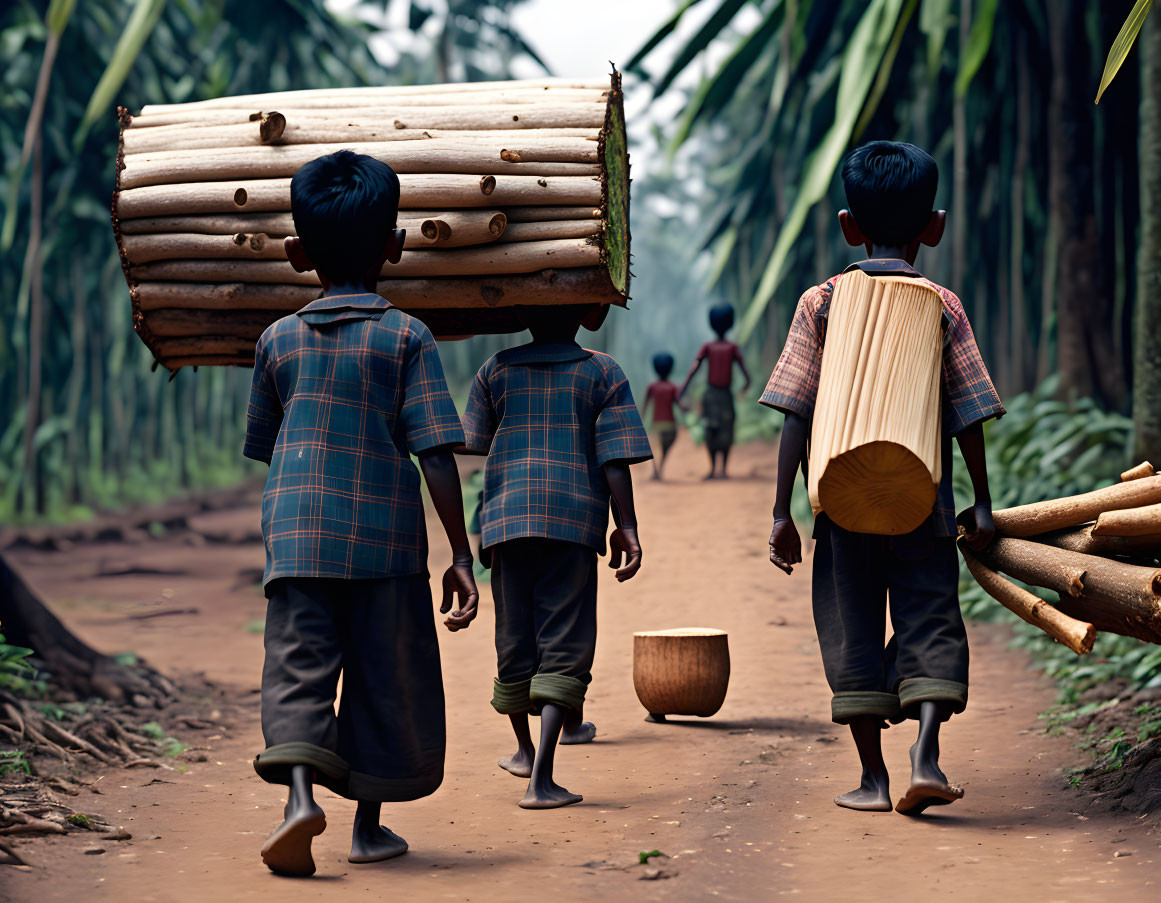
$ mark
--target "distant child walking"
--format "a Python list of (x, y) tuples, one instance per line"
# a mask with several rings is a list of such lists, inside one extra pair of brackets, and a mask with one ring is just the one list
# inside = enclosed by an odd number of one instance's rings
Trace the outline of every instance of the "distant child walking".
[[(444, 622), (450, 631), (467, 627), (475, 616), (478, 599), (453, 448), (463, 441), (462, 427), (446, 386), (438, 352), (429, 329), (373, 292), (382, 266), (401, 257), (405, 234), (396, 228), (400, 184), (393, 170), (373, 158), (340, 151), (303, 165), (290, 184), (296, 238), (286, 239), (287, 256), (297, 272), (316, 271), (324, 291), (319, 299), (268, 327), (257, 344), (244, 455), (270, 464), (262, 505), (267, 607), (261, 704), (266, 749), (255, 758), (254, 769), (264, 780), (290, 787), (283, 822), (262, 847), (262, 860), (276, 873), (305, 876), (316, 871), (310, 844), (326, 827), (325, 814), (312, 795), (315, 782), (357, 802), (349, 862), (366, 864), (406, 853), (406, 841), (379, 824), (381, 803), (413, 800), (433, 793), (442, 782), (445, 744), (444, 693), (427, 566), (427, 535), (418, 474), (410, 456), (415, 455), (453, 550), (453, 564), (444, 575), (441, 613), (449, 613), (456, 594), (460, 605)], [(337, 717), (333, 708), (340, 674), (344, 685)]]
[(643, 418), (652, 404), (652, 424), (660, 451), (660, 457), (654, 455), (653, 466), (653, 479), (662, 480), (665, 461), (669, 452), (676, 439), (678, 429), (675, 408), (685, 411), (685, 407), (679, 399), (679, 391), (677, 386), (668, 379), (674, 365), (673, 355), (664, 352), (654, 355), (652, 361), (653, 367), (658, 378), (648, 386), (642, 406)]
[[(652, 458), (649, 442), (624, 372), (610, 356), (582, 348), (575, 340), (581, 324), (597, 329), (608, 309), (588, 304), (555, 307), (522, 307), (517, 310), (532, 334), (533, 342), (500, 352), (487, 361), (476, 376), (463, 419), (468, 453), (487, 454), (481, 522), (481, 556), (491, 568), (496, 617), (497, 674), (492, 704), (498, 713), (508, 715), (517, 739), (517, 751), (497, 764), (514, 775), (531, 779), (519, 806), (532, 809), (559, 808), (582, 800), (553, 780), (554, 753), (563, 728), (563, 744), (592, 741), (596, 728), (581, 716), (594, 658), (596, 639), (597, 556), (605, 554), (610, 502), (616, 527), (608, 543), (618, 581), (632, 579), (642, 564), (629, 465)], [(540, 746), (533, 748), (528, 713), (541, 716)]]

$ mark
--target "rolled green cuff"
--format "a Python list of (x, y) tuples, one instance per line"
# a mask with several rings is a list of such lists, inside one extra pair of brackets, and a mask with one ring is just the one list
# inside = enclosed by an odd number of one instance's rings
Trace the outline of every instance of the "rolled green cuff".
[(842, 691), (834, 694), (832, 701), (832, 721), (839, 724), (848, 724), (853, 717), (874, 716), (889, 719), (896, 718), (900, 710), (899, 699), (895, 694), (875, 691)]
[(922, 702), (929, 701), (951, 703), (954, 715), (963, 712), (966, 707), (968, 695), (968, 688), (966, 684), (955, 681), (931, 678), (910, 678), (902, 680), (899, 687), (899, 706), (905, 717), (917, 717), (917, 713), (906, 711)]
[(575, 677), (553, 674), (535, 674), (531, 680), (530, 698), (538, 708), (547, 702), (576, 710), (582, 709), (587, 687), (586, 683)]
[(346, 762), (334, 752), (307, 742), (291, 742), (276, 745), (268, 748), (256, 756), (253, 763), (254, 770), (262, 779), (270, 783), (286, 785), (291, 784), (291, 771), (293, 767), (302, 765), (309, 766), (315, 773), (313, 781), (346, 797), (350, 771)]
[(497, 679), (494, 683), (494, 692), (492, 702), (493, 707), (499, 714), (516, 714), (529, 711), (533, 708), (530, 697), (531, 679), (508, 684), (502, 683)]

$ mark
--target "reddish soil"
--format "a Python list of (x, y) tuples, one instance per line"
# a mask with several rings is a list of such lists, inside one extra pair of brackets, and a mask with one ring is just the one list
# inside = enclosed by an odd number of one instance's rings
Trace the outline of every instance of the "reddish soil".
[[(249, 762), (261, 745), (255, 695), (247, 717), (219, 732), (185, 732), (182, 739), (207, 748), (207, 761), (160, 773), (133, 769), (105, 774), (89, 805), (133, 833), (133, 840), (102, 844), (100, 855), (78, 837), (36, 839), (19, 846), (35, 869), (0, 868), (0, 893), (14, 900), (221, 901), (295, 899), (496, 900), (763, 900), (791, 894), (818, 900), (1157, 900), (1161, 876), (1155, 829), (1148, 820), (1088, 810), (1088, 797), (1067, 785), (1065, 770), (1085, 763), (1065, 738), (1046, 736), (1037, 716), (1054, 701), (1051, 687), (1008, 647), (1004, 629), (973, 629), (972, 703), (944, 732), (944, 770), (967, 787), (964, 801), (918, 819), (838, 810), (830, 799), (858, 783), (857, 759), (845, 731), (833, 725), (811, 620), (808, 563), (787, 578), (765, 561), (774, 461), (770, 448), (755, 446), (736, 451), (730, 482), (701, 483), (702, 455), (682, 436), (671, 459), (671, 482), (650, 482), (647, 468), (636, 468), (645, 563), (639, 578), (622, 586), (603, 574), (600, 642), (587, 715), (599, 725), (596, 743), (558, 752), (558, 779), (586, 797), (581, 805), (542, 813), (517, 808), (524, 785), (494, 765), (514, 747), (506, 721), (489, 708), (493, 662), (491, 601), (485, 588), (481, 617), (469, 632), (441, 634), (449, 723), (447, 779), (434, 797), (385, 808), (385, 822), (411, 842), (407, 856), (370, 867), (346, 863), (353, 804), (319, 791), (331, 827), (314, 845), (320, 873), (309, 881), (276, 878), (258, 860), (260, 843), (279, 820), (283, 795), (254, 776)], [(183, 534), (135, 543), (83, 544), (61, 553), (28, 549), (7, 553), (29, 581), (86, 639), (107, 650), (131, 649), (170, 673), (202, 671), (212, 680), (257, 693), (262, 639), (246, 627), (263, 617), (264, 600), (255, 580), (263, 560), (254, 506), (200, 515), (202, 528), (234, 536), (235, 542), (204, 543)], [(727, 703), (714, 718), (662, 725), (646, 724), (630, 678), (633, 630), (712, 625), (729, 631), (733, 671)], [(885, 742), (898, 796), (904, 786), (912, 726), (889, 730)], [(639, 850), (667, 852), (657, 878), (636, 863)], [(192, 608), (198, 612), (129, 621), (143, 611)], [(95, 576), (125, 564), (167, 573)], [(432, 569), (438, 574), (447, 555), (444, 540), (434, 536)]]

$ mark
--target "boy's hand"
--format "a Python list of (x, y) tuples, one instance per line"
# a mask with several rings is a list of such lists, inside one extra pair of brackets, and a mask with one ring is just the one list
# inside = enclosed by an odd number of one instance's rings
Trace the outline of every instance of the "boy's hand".
[(445, 615), (452, 609), (453, 596), (459, 595), (459, 606), (444, 622), (448, 630), (454, 632), (468, 627), (477, 614), (479, 596), (474, 577), (472, 560), (469, 558), (463, 561), (455, 560), (443, 575), (443, 597), (440, 612)]
[(957, 518), (957, 522), (963, 529), (963, 540), (972, 551), (981, 551), (989, 545), (995, 536), (995, 528), (992, 515), (992, 506), (990, 502), (977, 502), (973, 508), (965, 509)]
[[(610, 538), (610, 567), (616, 569), (616, 578), (620, 583), (630, 579), (640, 570), (642, 558), (642, 550), (634, 527), (623, 526), (615, 529)], [(625, 566), (621, 566), (623, 553), (625, 557)]]
[(801, 562), (801, 541), (797, 530), (792, 518), (775, 518), (769, 542), (770, 562), (788, 574), (792, 573), (793, 565)]

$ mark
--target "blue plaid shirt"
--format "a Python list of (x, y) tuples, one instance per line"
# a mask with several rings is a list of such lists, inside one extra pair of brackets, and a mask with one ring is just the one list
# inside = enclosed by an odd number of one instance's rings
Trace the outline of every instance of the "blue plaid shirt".
[(434, 339), (425, 325), (393, 307), (379, 295), (325, 296), (271, 325), (258, 340), (244, 455), (271, 464), (262, 502), (262, 527), (267, 556), (264, 584), (281, 577), (378, 578), (426, 573), (426, 531), (419, 475), (409, 455), (463, 442), (463, 430), (448, 391)]
[(532, 344), (502, 351), (484, 364), (475, 379), (463, 419), (467, 451), (487, 454), (483, 502), (480, 514), (483, 549), (516, 538), (539, 537), (575, 542), (605, 553), (610, 491), (602, 466), (611, 461), (639, 462), (652, 458), (649, 440), (624, 373), (610, 356), (573, 345)]

